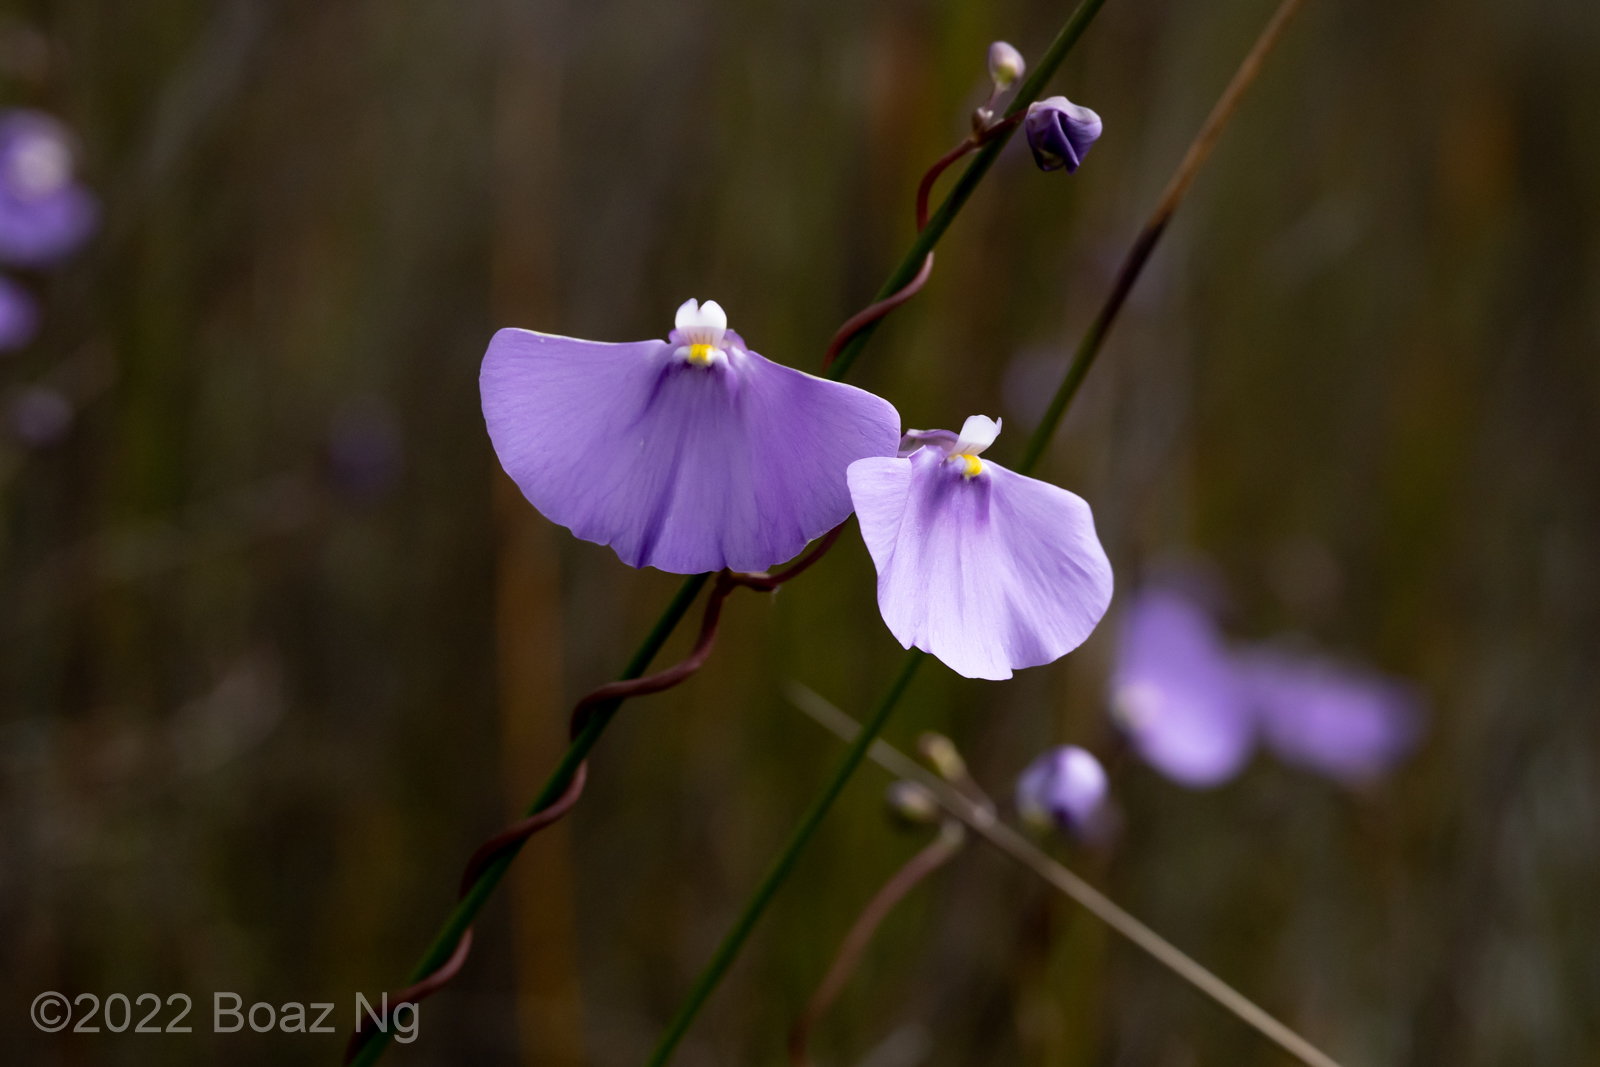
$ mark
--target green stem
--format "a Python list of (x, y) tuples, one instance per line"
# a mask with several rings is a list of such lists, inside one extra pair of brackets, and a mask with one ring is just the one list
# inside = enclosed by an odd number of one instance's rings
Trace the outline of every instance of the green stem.
[[(874, 302), (885, 299), (906, 286), (916, 275), (922, 264), (988, 171), (1015, 131), (1013, 126), (984, 145), (959, 178), (949, 194), (918, 235), (909, 252), (874, 297)], [(1106, 0), (1084, 0), (1074, 12), (1033, 71), (1017, 90), (1003, 117), (1008, 118), (1022, 111), (1039, 97), (1047, 83), (1103, 5)], [(879, 325), (880, 320), (866, 326), (842, 347), (826, 376), (834, 380), (841, 380)]]
[[(418, 982), (444, 965), (522, 848), (522, 842), (508, 848), (484, 867), (468, 893), (459, 900), (425, 954), (411, 973), (408, 984)], [(565, 792), (574, 774), (623, 702), (619, 699), (594, 707), (582, 731), (571, 742), (559, 764), (525, 814), (529, 817), (550, 806)], [(709, 572), (688, 577), (626, 666), (620, 678), (628, 680), (642, 676), (710, 577)], [(374, 1032), (352, 1065), (371, 1065), (381, 1056), (391, 1037), (386, 1031)]]
[(822, 793), (816, 798), (713, 955), (651, 1055), (647, 1067), (664, 1067), (696, 1016), (734, 960), (768, 904), (784, 882), (830, 808), (868, 752), (926, 655), (914, 648), (908, 652), (895, 679), (844, 755)]

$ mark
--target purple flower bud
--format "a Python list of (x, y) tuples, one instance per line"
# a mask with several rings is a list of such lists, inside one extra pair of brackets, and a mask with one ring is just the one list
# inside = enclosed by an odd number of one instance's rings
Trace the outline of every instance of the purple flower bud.
[(989, 47), (988, 58), (988, 67), (989, 73), (997, 88), (1001, 90), (1007, 89), (1025, 73), (1026, 63), (1021, 54), (1007, 42), (996, 41)]
[(1359, 785), (1379, 778), (1412, 749), (1419, 736), (1422, 718), (1420, 697), (1408, 686), (1389, 678), (1320, 657), (1296, 654), (1276, 649), (1260, 649), (1242, 654), (1238, 660), (1241, 678), (1258, 715), (1266, 743), (1285, 762), (1301, 766), (1348, 785)]
[(42, 267), (59, 261), (78, 249), (97, 226), (99, 210), (95, 199), (73, 179), (74, 154), (71, 136), (63, 125), (47, 114), (33, 110), (13, 109), (0, 113), (0, 260), (21, 266)]
[(1107, 777), (1101, 764), (1092, 754), (1077, 746), (1060, 746), (1049, 750), (1033, 761), (1018, 779), (1015, 792), (1016, 807), (1024, 820), (1041, 827), (1052, 826), (1067, 829), (1080, 834), (1090, 827), (1106, 797)]
[(1027, 139), (1037, 164), (1044, 172), (1064, 168), (1070, 173), (1079, 167), (1090, 148), (1102, 133), (1102, 120), (1093, 110), (1071, 103), (1065, 96), (1054, 96), (1029, 105), (1023, 124)]

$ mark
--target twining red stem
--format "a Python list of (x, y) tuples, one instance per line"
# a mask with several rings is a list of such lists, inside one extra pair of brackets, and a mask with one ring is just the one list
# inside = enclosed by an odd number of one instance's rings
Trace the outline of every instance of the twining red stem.
[[(776, 573), (723, 571), (718, 575), (706, 605), (699, 636), (689, 656), (670, 668), (638, 679), (609, 683), (584, 696), (574, 708), (571, 732), (576, 737), (596, 707), (612, 701), (663, 691), (683, 682), (704, 664), (714, 645), (723, 602), (734, 589), (743, 587), (770, 592), (810, 567), (832, 547), (844, 528), (842, 523), (819, 538), (803, 556)], [(579, 799), (587, 779), (587, 761), (579, 764), (565, 792), (554, 804), (509, 826), (479, 847), (468, 861), (461, 878), (459, 895), (464, 898), (490, 863), (505, 850), (519, 844), (564, 816)], [(453, 978), (463, 967), (473, 940), (470, 926), (463, 934), (454, 953), (444, 965), (414, 985), (389, 996), (389, 1004), (415, 1003), (436, 991)], [(344, 1062), (351, 1063), (371, 1034), (365, 1017), (348, 1044)]]
[(885, 299), (871, 305), (847, 321), (834, 336), (824, 356), (822, 367), (825, 372), (849, 340), (869, 324), (883, 317), (916, 294), (926, 283), (931, 273), (935, 254), (929, 251), (918, 274), (904, 287)]
[(832, 964), (804, 1012), (792, 1027), (788, 1039), (788, 1051), (792, 1067), (809, 1067), (808, 1050), (809, 1036), (816, 1024), (841, 992), (858, 965), (861, 957), (879, 925), (912, 888), (959, 852), (965, 839), (960, 824), (948, 823), (941, 830), (938, 836), (895, 873), (871, 900), (846, 935)]
[(596, 708), (610, 702), (660, 692), (678, 685), (700, 669), (708, 658), (714, 645), (723, 603), (735, 588), (744, 587), (762, 591), (772, 591), (804, 571), (822, 557), (837, 540), (843, 528), (842, 523), (826, 533), (801, 557), (778, 573), (722, 571), (717, 577), (707, 601), (699, 634), (690, 653), (684, 660), (659, 672), (636, 679), (613, 682), (602, 686), (582, 698), (575, 707), (569, 732), (575, 737), (582, 731)]
[[(587, 761), (579, 764), (565, 792), (549, 807), (512, 825), (481, 846), (469, 860), (462, 876), (459, 895), (463, 898), (476, 882), (484, 867), (504, 850), (520, 843), (562, 818), (581, 796), (587, 777)], [(417, 1003), (441, 988), (458, 974), (469, 955), (473, 939), (472, 927), (468, 927), (463, 933), (452, 955), (441, 967), (411, 986), (389, 995), (386, 999), (392, 1010), (406, 1003)], [(371, 1035), (369, 1015), (361, 1018), (347, 1046), (343, 1063), (348, 1064), (354, 1060)]]
[(577, 801), (586, 783), (587, 765), (585, 760), (577, 768), (567, 789), (554, 804), (513, 824), (481, 845), (470, 858), (464, 870), (460, 884), (459, 896), (464, 897), (489, 863), (500, 853), (510, 846), (520, 843), (563, 817)]
[(929, 217), (929, 201), (933, 185), (939, 176), (952, 164), (980, 146), (974, 138), (968, 137), (939, 159), (930, 167), (921, 180), (916, 194), (916, 219), (919, 232), (926, 227)]
[[(830, 367), (847, 342), (868, 325), (882, 318), (918, 293), (928, 281), (934, 262), (934, 254), (929, 251), (918, 274), (905, 286), (888, 297), (869, 306), (851, 318), (836, 332), (825, 353), (822, 364), (824, 372)], [(916, 200), (916, 219), (919, 232), (926, 227), (929, 217), (929, 200), (932, 188), (938, 177), (951, 165), (970, 152), (982, 146), (999, 134), (1015, 126), (1021, 119), (1021, 114), (996, 122), (966, 138), (934, 163), (920, 180)]]

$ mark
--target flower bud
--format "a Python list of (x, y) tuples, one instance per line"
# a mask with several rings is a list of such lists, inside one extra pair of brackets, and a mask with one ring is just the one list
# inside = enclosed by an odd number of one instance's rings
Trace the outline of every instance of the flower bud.
[(1003, 90), (1010, 88), (1023, 74), (1026, 68), (1025, 60), (1019, 52), (1007, 42), (997, 41), (991, 44), (988, 54), (988, 70), (997, 88)]
[(1060, 746), (1044, 753), (1031, 764), (1018, 779), (1015, 798), (1019, 813), (1025, 821), (1040, 828), (1058, 827), (1082, 833), (1090, 828), (1105, 799), (1107, 788), (1107, 777), (1099, 761), (1084, 749), (1074, 746)]
[(954, 782), (965, 780), (968, 776), (966, 764), (953, 742), (943, 735), (933, 732), (926, 732), (919, 737), (918, 750), (944, 779)]
[(939, 821), (941, 813), (937, 797), (925, 786), (912, 780), (900, 780), (892, 783), (886, 790), (885, 801), (892, 815), (908, 824), (929, 825)]
[(1064, 168), (1070, 173), (1076, 170), (1092, 145), (1102, 134), (1102, 120), (1093, 110), (1072, 103), (1061, 95), (1035, 102), (1029, 106), (1024, 121), (1025, 133), (1036, 162), (1041, 169), (1047, 171)]

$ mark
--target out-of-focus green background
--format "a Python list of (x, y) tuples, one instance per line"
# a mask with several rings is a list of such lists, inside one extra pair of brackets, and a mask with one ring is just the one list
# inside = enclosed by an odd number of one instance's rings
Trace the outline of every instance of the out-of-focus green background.
[[(357, 993), (397, 987), (451, 903), (462, 861), (544, 778), (575, 696), (612, 676), (676, 585), (539, 520), (499, 475), (478, 411), (476, 369), (492, 330), (510, 324), (611, 341), (663, 336), (681, 300), (715, 298), (763, 355), (811, 369), (836, 325), (865, 302), (910, 241), (916, 179), (964, 130), (994, 37), (1036, 59), (1069, 10), (1059, 2), (623, 0), (44, 0), (5, 4), (0, 40), (48, 43), (0, 49), (0, 100), (48, 108), (76, 128), (106, 226), (86, 254), (37, 282), (48, 301), (44, 336), (0, 368), (0, 393), (56, 382), (78, 402), (73, 433), (53, 449), (4, 445), (0, 580), (0, 1045), (14, 1064), (334, 1063)], [(1232, 590), (1227, 627), (1240, 638), (1292, 631), (1422, 684), (1433, 708), (1422, 748), (1382, 786), (1356, 795), (1262, 758), (1226, 788), (1190, 793), (1123, 756), (1112, 767), (1124, 831), (1112, 847), (1061, 853), (1109, 894), (1349, 1065), (1600, 1064), (1600, 613), (1600, 9), (1588, 0), (1309, 0), (1179, 214), (1042, 470), (1091, 502), (1124, 599), (1155, 560), (1203, 553)], [(776, 597), (736, 596), (712, 664), (683, 689), (629, 705), (596, 752), (589, 792), (568, 823), (533, 845), (488, 913), (464, 976), (423, 1008), (421, 1041), (391, 1050), (395, 1064), (637, 1065), (841, 748), (782, 698), (792, 677), (860, 715), (899, 662), (874, 606), (871, 564), (853, 529), (825, 563)], [(852, 379), (892, 399), (909, 426), (953, 426), (979, 410), (1007, 420), (993, 456), (1007, 463), (1189, 139), (1272, 9), (1271, 0), (1110, 0), (1053, 86), (1102, 114), (1107, 132), (1077, 176), (1039, 174), (1014, 143), (953, 227), (928, 290), (880, 332)], [(1286, 1064), (1284, 1055), (998, 856), (975, 846), (893, 915), (815, 1045), (824, 1066)], [(923, 838), (894, 831), (880, 814), (881, 771), (864, 768), (678, 1056), (684, 1067), (781, 1063), (783, 1037), (857, 910)], [(926, 668), (887, 736), (946, 729), (996, 794), (1048, 742), (1118, 750), (1102, 699), (1118, 603), (1098, 634), (1064, 662), (989, 684)], [(38, 1033), (27, 1010), (38, 992), (193, 996), (191, 1035)], [(211, 1034), (212, 992), (260, 1002), (335, 1001), (338, 1036)]]

